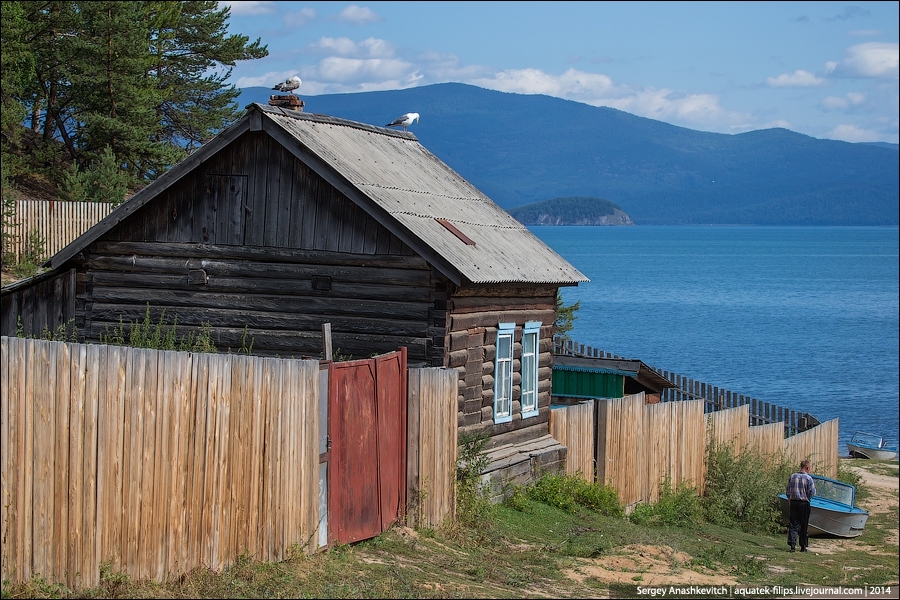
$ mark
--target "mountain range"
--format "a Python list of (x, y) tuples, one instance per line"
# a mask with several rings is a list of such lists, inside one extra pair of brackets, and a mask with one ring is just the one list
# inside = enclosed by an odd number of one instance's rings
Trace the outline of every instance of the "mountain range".
[[(885, 143), (869, 144), (820, 139), (778, 128), (730, 134), (695, 131), (613, 109), (545, 96), (498, 92), (460, 83), (445, 83), (399, 90), (304, 96), (304, 111), (382, 126), (405, 112), (420, 112), (421, 120), (410, 128), (421, 144), (505, 209), (561, 197), (600, 197), (616, 204), (638, 225), (729, 224), (785, 225), (898, 225), (898, 145)], [(238, 100), (242, 107), (252, 102), (267, 103), (272, 90), (265, 87), (244, 88)]]

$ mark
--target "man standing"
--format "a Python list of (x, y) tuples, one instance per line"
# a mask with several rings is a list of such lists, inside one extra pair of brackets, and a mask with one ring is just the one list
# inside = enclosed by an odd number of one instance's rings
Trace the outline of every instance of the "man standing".
[(799, 536), (800, 552), (807, 552), (808, 540), (808, 527), (810, 512), (810, 499), (816, 495), (816, 490), (814, 480), (809, 474), (811, 463), (807, 458), (800, 462), (800, 471), (792, 474), (789, 478), (786, 490), (786, 494), (790, 503), (790, 518), (788, 534), (788, 544), (791, 552), (795, 552), (795, 546)]

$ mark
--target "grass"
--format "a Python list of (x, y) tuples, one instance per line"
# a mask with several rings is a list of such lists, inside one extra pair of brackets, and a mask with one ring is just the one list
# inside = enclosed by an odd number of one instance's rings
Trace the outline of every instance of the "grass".
[[(787, 554), (784, 531), (744, 530), (697, 520), (693, 504), (686, 508), (676, 489), (665, 492), (658, 518), (639, 522), (613, 511), (587, 508), (592, 498), (603, 497), (598, 490), (589, 493), (563, 478), (530, 488), (502, 505), (470, 504), (478, 514), (432, 529), (417, 531), (397, 526), (371, 540), (351, 545), (341, 545), (311, 556), (298, 554), (282, 562), (270, 563), (243, 556), (219, 573), (200, 568), (169, 582), (134, 581), (120, 574), (105, 572), (99, 588), (73, 591), (37, 579), (22, 585), (3, 585), (3, 598), (35, 597), (148, 598), (415, 598), (636, 597), (636, 586), (670, 577), (674, 583), (685, 577), (732, 580), (748, 586), (846, 585), (898, 585), (897, 510), (872, 514), (862, 536), (852, 540), (812, 538), (810, 554)], [(896, 462), (854, 461), (854, 466), (897, 477)], [(619, 579), (618, 584), (598, 575), (598, 567)], [(679, 517), (687, 511), (692, 518), (666, 521), (665, 515)], [(567, 485), (569, 498), (582, 497), (585, 503), (565, 501)], [(542, 501), (548, 490), (555, 503)]]

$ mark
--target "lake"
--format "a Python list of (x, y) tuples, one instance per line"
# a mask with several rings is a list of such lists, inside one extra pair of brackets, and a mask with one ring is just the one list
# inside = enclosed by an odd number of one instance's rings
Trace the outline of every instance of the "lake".
[(857, 429), (879, 434), (897, 443), (900, 396), (898, 257), (898, 227), (630, 226), (626, 227), (533, 226), (530, 230), (592, 280), (588, 283), (562, 289), (564, 304), (581, 303), (571, 338), (577, 342), (758, 399), (811, 414), (821, 421), (839, 418), (839, 455), (847, 455), (846, 443)]

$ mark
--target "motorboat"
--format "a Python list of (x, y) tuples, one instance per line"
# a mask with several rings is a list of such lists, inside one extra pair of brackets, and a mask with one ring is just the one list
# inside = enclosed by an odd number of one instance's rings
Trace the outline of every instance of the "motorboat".
[[(808, 531), (810, 536), (829, 535), (848, 538), (857, 537), (862, 533), (870, 513), (855, 505), (856, 489), (853, 485), (818, 475), (812, 475), (816, 488), (816, 495), (810, 500), (810, 515)], [(790, 524), (790, 502), (785, 494), (779, 494), (783, 523)]]
[(888, 446), (882, 436), (859, 431), (858, 430), (847, 444), (849, 452), (852, 457), (865, 458), (876, 460), (896, 460), (898, 451), (897, 446)]

